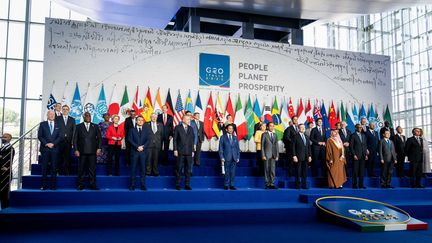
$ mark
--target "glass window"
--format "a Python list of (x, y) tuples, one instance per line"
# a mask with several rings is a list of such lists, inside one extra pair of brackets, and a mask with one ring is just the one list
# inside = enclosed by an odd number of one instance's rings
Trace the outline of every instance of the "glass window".
[(411, 36), (415, 37), (419, 34), (418, 29), (418, 22), (417, 20), (413, 20), (411, 23)]
[(44, 23), (45, 21), (45, 17), (49, 17), (50, 9), (50, 0), (31, 0), (31, 21), (34, 22)]
[[(422, 98), (420, 90), (418, 90), (414, 92), (414, 108), (421, 108), (422, 104)], [(418, 111), (420, 111), (419, 109)]]
[(348, 28), (343, 27), (339, 28), (339, 35), (340, 49), (343, 50), (348, 50), (349, 38), (349, 30), (347, 29)]
[(7, 33), (7, 22), (5, 21), (0, 21), (0, 57), (5, 57), (6, 55), (6, 51)]
[(399, 110), (405, 110), (405, 95), (403, 94), (399, 95), (398, 98)]
[(0, 59), (0, 97), (4, 96), (4, 89), (5, 73), (5, 62), (7, 61)]
[(42, 102), (39, 100), (36, 101), (32, 100), (28, 100), (26, 103), (26, 130), (29, 130), (35, 126), (41, 121), (42, 109)]
[(409, 74), (411, 75), (407, 75), (405, 78), (404, 87), (405, 85), (405, 92), (409, 92), (412, 91), (412, 78), (411, 76), (413, 75)]
[(66, 8), (57, 3), (52, 1), (51, 4), (51, 17), (53, 18), (57, 18), (70, 19), (70, 11)]
[(70, 19), (74, 20), (85, 21), (87, 20), (87, 17), (86, 16), (76, 12), (72, 11), (70, 11)]
[(413, 73), (412, 77), (413, 81), (412, 79), (413, 89), (411, 90), (419, 90), (420, 88), (420, 73), (418, 72), (414, 73)]
[(9, 4), (9, 0), (0, 0), (0, 18), (3, 19), (8, 19), (8, 12)]
[(423, 70), (428, 68), (428, 57), (427, 52), (423, 52), (421, 53), (420, 54), (420, 70)]
[(18, 23), (10, 22), (9, 25), (8, 46), (8, 57), (13, 58), (17, 58), (22, 59), (23, 57), (24, 45), (24, 27), (25, 29), (24, 23)]
[(11, 0), (10, 3), (10, 11), (9, 18), (12, 20), (19, 20), (23, 21), (25, 20), (26, 8), (26, 0)]
[(20, 110), (21, 105), (21, 101), (18, 99), (5, 99), (4, 108), (4, 132), (6, 132), (10, 133), (14, 137), (18, 137), (19, 135)]
[(45, 30), (44, 25), (36, 24), (31, 24), (30, 27), (29, 48), (29, 59), (32, 60), (43, 60), (44, 52), (44, 40)]
[(27, 97), (30, 98), (40, 98), (42, 94), (43, 76), (43, 63), (41, 62), (29, 62), (28, 65), (28, 78)]
[(422, 70), (420, 74), (421, 82), (421, 88), (424, 89), (429, 87), (429, 71), (427, 70), (423, 70), (423, 72)]
[(22, 61), (9, 60), (7, 61), (6, 82), (6, 92), (5, 96), (8, 97), (21, 97), (21, 95), (22, 89), (21, 91), (22, 83), (22, 72), (23, 66)]

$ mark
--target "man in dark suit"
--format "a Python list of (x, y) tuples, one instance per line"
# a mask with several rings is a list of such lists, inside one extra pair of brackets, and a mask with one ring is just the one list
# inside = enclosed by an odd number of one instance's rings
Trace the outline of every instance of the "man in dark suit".
[(59, 156), (59, 145), (63, 138), (63, 134), (64, 132), (61, 128), (58, 123), (55, 122), (55, 115), (54, 111), (50, 110), (47, 113), (47, 121), (41, 122), (39, 126), (38, 134), (38, 138), (40, 142), (40, 148), (42, 164), (42, 184), (41, 189), (46, 191), (47, 187), (47, 177), (48, 169), (50, 166), (51, 176), (51, 189), (56, 191), (56, 185), (57, 167)]
[(146, 177), (146, 159), (147, 155), (146, 154), (148, 150), (149, 142), (149, 135), (153, 131), (149, 128), (151, 130), (146, 132), (144, 128), (144, 119), (140, 114), (136, 119), (136, 127), (132, 128), (129, 133), (127, 139), (131, 147), (131, 151), (130, 155), (131, 159), (131, 170), (130, 185), (129, 190), (135, 190), (136, 169), (138, 165), (140, 166), (141, 184), (141, 190), (147, 190), (145, 181)]
[(310, 139), (312, 143), (312, 161), (311, 166), (312, 172), (312, 176), (318, 176), (319, 166), (319, 162), (317, 161), (320, 161), (321, 165), (321, 176), (325, 177), (327, 175), (326, 158), (326, 147), (325, 149), (327, 139), (325, 131), (323, 127), (322, 126), (323, 122), (321, 117), (316, 120), (316, 127), (312, 129), (310, 137)]
[(176, 190), (180, 190), (181, 175), (182, 169), (185, 175), (185, 190), (191, 190), (190, 183), (192, 161), (192, 157), (194, 156), (194, 133), (190, 124), (190, 116), (184, 115), (182, 118), (182, 123), (176, 126), (174, 130), (173, 148), (174, 152), (174, 156), (177, 157), (175, 172), (176, 178)]
[(12, 162), (15, 154), (15, 151), (13, 147), (10, 143), (12, 136), (8, 133), (4, 133), (1, 138), (2, 144), (0, 150), (0, 197), (1, 209), (5, 208), (9, 206), (10, 179), (11, 167)]
[(194, 165), (196, 166), (200, 166), (200, 161), (201, 147), (203, 142), (205, 138), (204, 131), (204, 124), (201, 120), (200, 122), (200, 113), (196, 112), (195, 114), (194, 112), (194, 120), (192, 121), (195, 125), (197, 129), (197, 141), (195, 154), (194, 159)]
[(263, 115), (259, 117), (259, 122), (256, 123), (254, 127), (254, 131), (253, 136), (255, 136), (256, 131), (259, 130), (260, 130), (261, 123), (262, 125), (265, 121), (265, 119)]
[(284, 130), (283, 136), (282, 140), (284, 144), (286, 156), (286, 160), (287, 177), (290, 177), (294, 175), (293, 155), (292, 152), (293, 151), (292, 147), (293, 141), (298, 132), (298, 117), (294, 115), (291, 119), (292, 121), (292, 125), (291, 125)]
[[(345, 157), (347, 160), (352, 156), (350, 156), (349, 143), (350, 137), (352, 133), (348, 128), (347, 130), (347, 125), (345, 121), (341, 121), (340, 124), (339, 135), (343, 144), (345, 153)], [(345, 169), (347, 177), (348, 175), (348, 160), (347, 163), (345, 165)]]
[(382, 138), (384, 137), (384, 133), (385, 131), (389, 131), (390, 133), (390, 139), (393, 140), (393, 138), (395, 135), (394, 131), (391, 127), (390, 129), (390, 125), (389, 121), (385, 121), (384, 124), (384, 128), (383, 126), (380, 130), (380, 137)]
[(63, 116), (62, 115), (62, 107), (61, 103), (56, 103), (54, 109), (55, 114), (55, 118)]
[(222, 133), (225, 134), (227, 133), (227, 129), (228, 125), (232, 124), (234, 131), (235, 136), (237, 133), (237, 129), (236, 125), (233, 120), (233, 118), (229, 113), (226, 117), (226, 121), (223, 125), (222, 129)]
[(147, 153), (147, 164), (146, 175), (150, 175), (159, 176), (158, 164), (159, 158), (159, 154), (161, 145), (163, 129), (163, 125), (157, 122), (157, 113), (152, 113), (150, 117), (151, 121), (145, 124), (144, 130), (148, 135), (148, 146), (146, 147)]
[(168, 164), (168, 156), (169, 144), (171, 139), (173, 135), (173, 117), (167, 113), (169, 108), (165, 105), (163, 105), (162, 108), (162, 113), (158, 115), (157, 122), (163, 125), (163, 129), (161, 147), (161, 162), (164, 164)]
[[(75, 119), (68, 115), (70, 109), (68, 105), (62, 105), (62, 116), (56, 117), (56, 121), (64, 132), (64, 136), (60, 144), (59, 152), (60, 158), (59, 171), (60, 169), (61, 174), (66, 175), (70, 175), (70, 170), (72, 141), (74, 132), (76, 125)], [(60, 164), (63, 163), (63, 165)]]
[(395, 147), (393, 143), (390, 139), (390, 130), (385, 130), (383, 136), (383, 140), (382, 138), (379, 144), (379, 155), (382, 168), (381, 179), (381, 187), (384, 188), (393, 188), (393, 186), (391, 186), (391, 180), (393, 169), (393, 164), (397, 163), (397, 159), (395, 149)]
[(375, 129), (375, 123), (370, 123), (368, 129), (364, 134), (366, 135), (367, 144), (368, 152), (369, 150), (368, 158), (366, 162), (367, 169), (368, 173), (368, 177), (376, 177), (375, 172), (374, 172), (378, 159), (378, 144), (379, 140), (378, 133)]
[(219, 142), (219, 156), (222, 163), (225, 169), (224, 182), (224, 190), (236, 190), (235, 185), (235, 171), (237, 163), (239, 163), (240, 153), (239, 142), (236, 135), (234, 135), (234, 128), (232, 124), (229, 124), (226, 129), (226, 133), (221, 136)]
[(292, 149), (293, 147), (293, 159), (295, 171), (295, 188), (300, 190), (300, 181), (299, 177), (301, 177), (301, 189), (307, 189), (306, 180), (308, 163), (312, 162), (311, 151), (311, 147), (309, 139), (305, 134), (305, 124), (299, 124), (299, 131), (294, 138), (293, 144)]
[(397, 157), (396, 172), (398, 177), (400, 178), (404, 177), (404, 167), (406, 154), (405, 156), (405, 146), (406, 138), (403, 134), (403, 129), (399, 125), (396, 129), (397, 133), (393, 138), (396, 153)]
[[(129, 130), (135, 128), (136, 118), (136, 113), (134, 109), (130, 109), (132, 110), (129, 110), (129, 117), (128, 117), (125, 119), (124, 124), (125, 138), (127, 138), (129, 133)], [(131, 151), (131, 147), (127, 139), (125, 139), (126, 150), (126, 154), (129, 155), (130, 155)], [(131, 163), (131, 159), (129, 156), (125, 156), (125, 160), (126, 166), (129, 166)]]
[(86, 167), (88, 167), (90, 186), (90, 190), (97, 190), (99, 189), (96, 184), (96, 156), (100, 156), (102, 142), (101, 133), (97, 124), (91, 123), (91, 115), (89, 112), (85, 112), (83, 115), (84, 122), (77, 125), (75, 130), (73, 142), (75, 154), (79, 159), (78, 172), (78, 183), (77, 190), (84, 190), (84, 171)]
[(368, 154), (366, 137), (362, 130), (363, 130), (362, 125), (358, 124), (354, 127), (356, 128), (356, 132), (351, 135), (349, 145), (350, 143), (350, 152), (353, 157), (353, 161), (352, 166), (353, 166), (352, 181), (352, 187), (355, 189), (361, 188), (362, 189), (367, 189), (364, 185), (364, 174), (365, 162), (368, 158)]
[(425, 188), (421, 183), (423, 163), (423, 140), (420, 136), (420, 129), (415, 127), (412, 131), (413, 136), (407, 139), (405, 146), (405, 153), (408, 157), (412, 173), (412, 180), (411, 184), (413, 188)]
[(360, 125), (362, 126), (362, 132), (364, 133), (368, 131), (369, 129), (368, 124), (367, 126), (368, 121), (366, 117), (362, 117), (360, 121)]
[(265, 189), (277, 189), (274, 183), (276, 178), (275, 173), (275, 165), (279, 158), (279, 148), (278, 143), (277, 136), (274, 132), (274, 123), (269, 121), (268, 126), (268, 131), (262, 134), (261, 143), (262, 148), (261, 149), (261, 153), (264, 164), (265, 185)]

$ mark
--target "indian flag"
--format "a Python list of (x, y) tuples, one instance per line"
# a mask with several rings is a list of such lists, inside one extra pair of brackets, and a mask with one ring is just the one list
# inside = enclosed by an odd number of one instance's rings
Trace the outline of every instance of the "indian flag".
[(158, 88), (156, 98), (155, 98), (153, 110), (158, 114), (161, 114), (162, 112), (162, 106), (163, 106), (160, 95), (160, 88)]

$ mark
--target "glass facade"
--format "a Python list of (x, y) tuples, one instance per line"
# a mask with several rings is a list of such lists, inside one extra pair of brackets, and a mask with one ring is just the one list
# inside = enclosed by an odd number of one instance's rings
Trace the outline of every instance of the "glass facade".
[(387, 55), (391, 57), (391, 86), (393, 109), (392, 117), (395, 125), (399, 125), (405, 129), (405, 134), (410, 136), (413, 127), (423, 127), (425, 139), (432, 141), (431, 127), (431, 112), (432, 108), (431, 97), (431, 86), (430, 79), (432, 75), (432, 49), (428, 47), (432, 45), (432, 6), (428, 5), (403, 9), (392, 12), (368, 15), (349, 20), (326, 24), (321, 26), (310, 26), (304, 28), (304, 45), (311, 46), (361, 52), (374, 54)]
[[(69, 10), (54, 2), (47, 0), (0, 0), (0, 120), (1, 132), (7, 132), (12, 134), (15, 138), (20, 135), (21, 109), (23, 103), (21, 102), (23, 82), (26, 86), (25, 103), (25, 131), (36, 125), (40, 122), (43, 72), (44, 38), (44, 23), (46, 17), (50, 17), (79, 20), (86, 20), (87, 17)], [(26, 10), (28, 5), (29, 9), (28, 14)], [(26, 31), (29, 32), (26, 38)]]

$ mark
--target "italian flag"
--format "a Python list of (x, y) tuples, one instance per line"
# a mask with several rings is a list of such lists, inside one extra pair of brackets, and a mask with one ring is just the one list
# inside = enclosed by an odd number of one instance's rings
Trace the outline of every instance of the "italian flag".
[(237, 134), (238, 140), (241, 140), (245, 138), (248, 134), (248, 128), (246, 122), (245, 116), (243, 110), (241, 102), (240, 95), (238, 95), (235, 112), (235, 118), (234, 123), (236, 124), (237, 128)]

